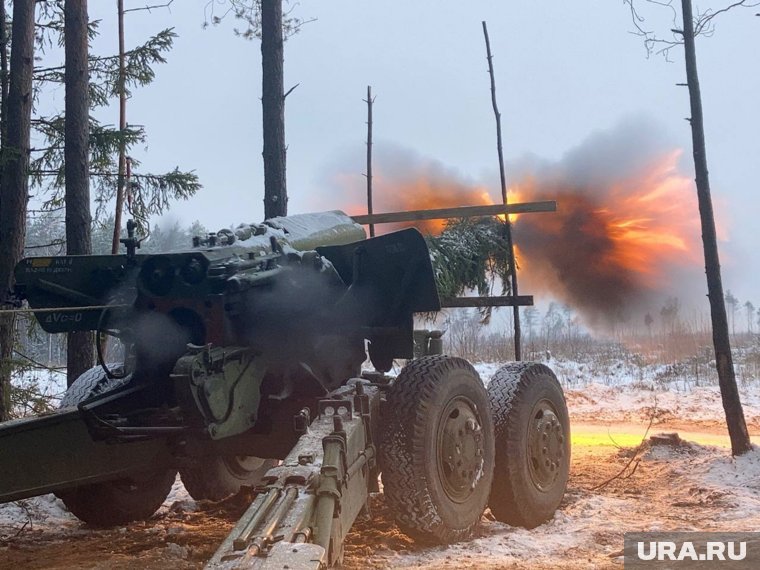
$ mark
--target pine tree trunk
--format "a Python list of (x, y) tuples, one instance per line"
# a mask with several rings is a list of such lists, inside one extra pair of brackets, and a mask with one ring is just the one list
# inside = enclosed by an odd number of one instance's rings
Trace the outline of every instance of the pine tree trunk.
[[(88, 37), (88, 16), (86, 0), (66, 0), (64, 8), (65, 68), (65, 146), (64, 154), (65, 166), (66, 239), (67, 254), (91, 254), (91, 225), (89, 179), (89, 150)], [(93, 355), (94, 337), (91, 331), (68, 333), (67, 378), (69, 386), (83, 372), (93, 366)]]
[[(0, 150), (2, 147), (6, 137), (6, 126), (9, 72), (8, 67), (8, 55), (7, 51), (8, 45), (7, 15), (5, 1), (0, 1), (0, 142)], [(0, 164), (0, 177), (2, 176)]]
[(261, 26), (263, 141), (264, 178), (265, 190), (265, 218), (287, 215), (286, 158), (284, 116), (283, 41), (282, 16), (282, 0), (261, 0)]
[[(13, 269), (22, 256), (26, 229), (26, 212), (28, 201), (28, 174), (30, 146), (30, 131), (32, 104), (32, 81), (34, 49), (34, 25), (35, 3), (15, 1), (13, 11), (12, 43), (7, 104), (7, 116), (3, 117), (3, 130), (5, 134), (0, 159), (3, 169), (0, 178), (0, 307), (7, 299), (7, 295), (13, 285)], [(5, 314), (0, 320), (0, 421), (8, 419), (10, 411), (10, 376), (14, 334), (14, 320)]]
[(695, 177), (701, 222), (709, 302), (710, 302), (713, 337), (719, 383), (732, 449), (733, 455), (741, 455), (751, 449), (750, 441), (736, 382), (729, 339), (729, 333), (721, 275), (716, 233), (707, 164), (701, 96), (698, 76), (691, 0), (682, 0), (684, 27), (684, 42), (687, 80), (690, 96), (693, 155), (695, 167)]
[(126, 56), (125, 51), (124, 16), (124, 0), (117, 0), (117, 8), (119, 47), (119, 75), (118, 80), (119, 102), (119, 126), (121, 138), (119, 146), (118, 169), (114, 225), (111, 253), (118, 254), (120, 247), (121, 230), (123, 206), (125, 191), (126, 151), (126, 146), (123, 138), (126, 130), (126, 112), (125, 65)]

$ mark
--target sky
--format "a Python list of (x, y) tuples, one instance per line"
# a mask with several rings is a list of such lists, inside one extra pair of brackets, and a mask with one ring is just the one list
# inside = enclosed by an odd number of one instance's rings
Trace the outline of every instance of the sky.
[[(610, 130), (625, 121), (650, 125), (674, 147), (684, 148), (682, 167), (691, 176), (688, 92), (675, 84), (685, 82), (681, 47), (673, 49), (670, 63), (658, 55), (647, 56), (641, 37), (632, 34), (631, 13), (622, 1), (599, 0), (502, 2), (433, 0), (372, 2), (365, 0), (302, 1), (291, 5), (293, 14), (310, 21), (285, 45), (285, 89), (298, 85), (285, 102), (289, 213), (340, 208), (337, 189), (332, 186), (337, 173), (363, 185), (367, 85), (374, 93), (374, 137), (379, 149), (391, 148), (437, 161), (465, 180), (498, 182), (494, 122), (481, 21), (487, 21), (496, 71), (497, 93), (504, 131), (504, 154), (509, 164), (530, 157), (557, 162), (593, 134)], [(152, 85), (135, 91), (128, 103), (128, 122), (146, 125), (148, 144), (132, 152), (146, 171), (164, 171), (177, 166), (197, 173), (204, 188), (192, 200), (176, 204), (160, 223), (200, 221), (211, 230), (263, 219), (263, 169), (261, 157), (261, 76), (260, 43), (235, 37), (233, 19), (203, 29), (207, 0), (175, 0), (170, 8), (127, 14), (126, 35), (128, 48), (163, 28), (173, 26), (179, 37)], [(760, 72), (760, 19), (753, 10), (737, 10), (719, 17), (713, 37), (699, 39), (697, 49), (706, 125), (707, 150), (713, 194), (724, 240), (721, 246), (725, 288), (760, 305), (760, 251), (755, 247), (760, 173)], [(90, 0), (91, 19), (102, 19), (96, 52), (116, 49), (115, 1)], [(668, 11), (649, 10), (645, 27), (666, 32), (673, 26)], [(101, 111), (100, 120), (117, 123), (117, 108)], [(696, 9), (720, 8), (725, 2), (696, 2)], [(147, 0), (126, 0), (126, 8), (144, 6)]]

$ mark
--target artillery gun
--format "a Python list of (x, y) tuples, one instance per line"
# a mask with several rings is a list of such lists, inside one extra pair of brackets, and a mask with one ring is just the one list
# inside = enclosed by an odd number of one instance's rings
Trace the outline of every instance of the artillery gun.
[[(441, 309), (427, 246), (418, 230), (408, 229), (368, 239), (361, 226), (340, 211), (277, 218), (195, 239), (192, 250), (154, 255), (140, 255), (131, 225), (125, 255), (26, 258), (16, 266), (16, 295), (27, 301), (45, 332), (93, 331), (118, 338), (124, 350), (117, 358), (105, 353), (98, 341), (98, 364), (71, 384), (57, 413), (0, 424), (0, 502), (55, 492), (75, 515), (91, 525), (110, 526), (150, 517), (166, 498), (178, 473), (193, 498), (218, 500), (249, 486), (257, 496), (206, 567), (211, 568), (323, 568), (341, 562), (344, 538), (382, 479), (384, 494), (401, 529), (423, 541), (452, 542), (470, 537), (487, 506), (498, 520), (531, 528), (551, 518), (565, 491), (570, 460), (569, 423), (562, 391), (552, 371), (541, 363), (512, 362), (499, 369), (486, 388), (470, 362), (441, 354), (439, 333), (413, 331), (413, 314)], [(395, 359), (410, 359), (395, 379), (387, 375)], [(376, 371), (361, 372), (367, 353)]]

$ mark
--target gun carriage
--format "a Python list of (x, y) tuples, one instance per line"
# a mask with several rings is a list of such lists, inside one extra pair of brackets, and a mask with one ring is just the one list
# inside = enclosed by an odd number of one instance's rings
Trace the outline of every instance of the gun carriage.
[[(78, 378), (65, 393), (59, 411), (42, 417), (16, 420), (0, 425), (0, 501), (10, 501), (54, 491), (77, 517), (92, 525), (109, 526), (150, 517), (166, 498), (178, 473), (193, 498), (219, 500), (247, 486), (256, 488), (256, 498), (209, 563), (207, 568), (323, 568), (341, 561), (345, 535), (382, 479), (385, 496), (402, 530), (424, 541), (451, 542), (469, 537), (487, 505), (498, 520), (532, 528), (551, 518), (563, 495), (569, 471), (569, 421), (561, 389), (552, 371), (541, 363), (506, 363), (485, 388), (473, 366), (464, 359), (443, 355), (438, 331), (413, 331), (413, 314), (441, 309), (427, 245), (419, 231), (408, 229), (367, 239), (362, 226), (339, 211), (277, 218), (195, 239), (192, 250), (153, 255), (140, 255), (131, 225), (125, 255), (26, 258), (16, 267), (17, 298), (26, 300), (44, 330), (51, 333), (91, 330), (98, 332), (98, 365)], [(491, 304), (532, 303), (532, 298), (496, 298)], [(388, 375), (396, 358), (408, 361), (396, 378)], [(443, 300), (447, 306), (477, 306), (485, 301)], [(106, 336), (117, 338), (121, 347), (104, 349)], [(498, 207), (501, 213), (522, 210), (515, 205)], [(368, 355), (375, 371), (361, 372)]]

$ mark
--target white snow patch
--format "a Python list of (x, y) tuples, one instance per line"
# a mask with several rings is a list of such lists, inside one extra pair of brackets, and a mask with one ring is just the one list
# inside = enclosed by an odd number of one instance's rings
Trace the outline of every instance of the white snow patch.
[(498, 369), (502, 367), (504, 363), (485, 362), (480, 363), (475, 363), (473, 364), (475, 368), (479, 374), (482, 381), (487, 386), (491, 379)]
[(183, 512), (192, 512), (197, 510), (197, 504), (187, 491), (183, 484), (179, 475), (177, 475), (176, 479), (166, 499), (158, 512), (161, 513), (170, 510), (180, 510)]
[[(44, 495), (0, 505), (0, 538), (8, 538), (27, 530), (62, 532), (84, 530), (84, 524), (67, 510), (63, 502), (52, 494)], [(157, 513), (165, 513), (169, 510), (176, 510), (180, 509), (184, 512), (191, 512), (197, 510), (197, 505), (185, 488), (178, 475), (167, 498)]]
[(12, 537), (18, 533), (27, 530), (73, 530), (81, 526), (80, 521), (66, 510), (61, 500), (51, 494), (41, 496), (0, 505), (0, 538)]
[(760, 449), (755, 449), (739, 457), (730, 457), (723, 454), (719, 457), (713, 457), (694, 466), (694, 477), (706, 487), (720, 493), (725, 493), (728, 504), (720, 515), (720, 519), (728, 521), (742, 521), (742, 531), (760, 531)]
[[(593, 383), (579, 389), (566, 389), (566, 395), (571, 416), (580, 417), (592, 417), (598, 421), (637, 421), (648, 417), (654, 411), (659, 421), (670, 418), (690, 421), (725, 422), (725, 415), (718, 386), (695, 387), (677, 392), (660, 387), (650, 389), (631, 386), (609, 386)], [(760, 396), (755, 389), (739, 389), (746, 420), (751, 423), (760, 421)]]
[(32, 370), (26, 370), (22, 373), (14, 374), (11, 380), (14, 386), (23, 389), (29, 389), (43, 397), (55, 400), (60, 399), (66, 391), (67, 383), (66, 369), (58, 370), (34, 369)]

